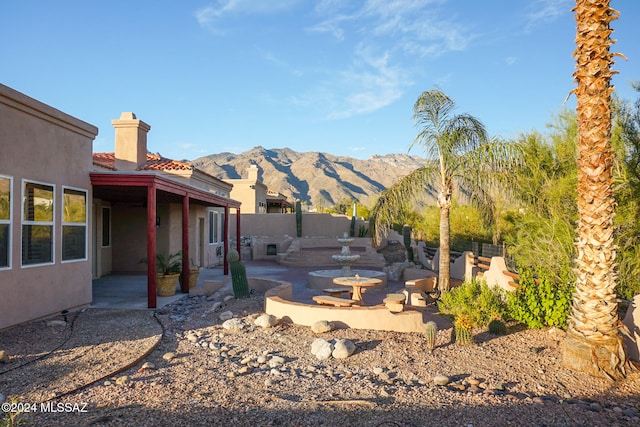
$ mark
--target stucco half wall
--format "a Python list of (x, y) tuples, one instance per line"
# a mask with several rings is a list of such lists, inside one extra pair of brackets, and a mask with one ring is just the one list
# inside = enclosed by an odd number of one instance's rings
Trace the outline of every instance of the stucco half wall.
[(319, 321), (324, 320), (333, 322), (337, 328), (347, 328), (377, 330), (401, 332), (424, 332), (425, 316), (429, 314), (414, 308), (409, 308), (405, 311), (398, 313), (392, 313), (384, 305), (343, 307), (335, 307), (303, 303), (292, 301), (293, 291), (291, 283), (283, 281), (255, 278), (248, 278), (249, 287), (265, 294), (265, 313), (269, 314), (281, 319), (288, 319), (297, 325), (310, 326)]

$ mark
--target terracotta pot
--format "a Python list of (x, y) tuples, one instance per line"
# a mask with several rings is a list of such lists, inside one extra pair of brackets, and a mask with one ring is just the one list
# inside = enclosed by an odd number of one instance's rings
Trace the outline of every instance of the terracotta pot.
[(174, 274), (160, 275), (156, 276), (156, 282), (157, 292), (158, 296), (171, 296), (175, 295), (180, 274)]
[(189, 273), (189, 288), (193, 288), (197, 287), (200, 271), (199, 269), (191, 269)]

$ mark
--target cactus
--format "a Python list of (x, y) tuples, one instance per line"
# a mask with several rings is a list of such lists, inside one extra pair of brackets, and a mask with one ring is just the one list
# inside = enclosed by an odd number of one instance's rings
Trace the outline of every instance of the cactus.
[(414, 259), (413, 249), (411, 245), (411, 239), (412, 227), (408, 225), (404, 224), (402, 228), (402, 231), (404, 243), (405, 248), (407, 252), (407, 260), (413, 263)]
[(453, 331), (455, 335), (455, 340), (456, 344), (464, 345), (473, 343), (472, 332), (472, 324), (471, 319), (465, 316), (459, 316), (454, 323), (454, 327)]
[(249, 297), (249, 289), (245, 265), (240, 260), (239, 253), (235, 250), (230, 250), (227, 255), (227, 258), (229, 262), (232, 276), (232, 283), (235, 298), (244, 298)]
[(296, 217), (296, 229), (297, 237), (300, 238), (302, 237), (302, 216), (301, 203), (298, 199), (296, 202), (296, 213), (295, 211)]
[(490, 322), (488, 326), (489, 332), (495, 335), (505, 335), (507, 332), (506, 326), (504, 322), (503, 321), (498, 319), (495, 319)]
[(355, 231), (356, 221), (356, 217), (354, 216), (352, 216), (350, 226), (350, 237), (355, 237)]
[(435, 348), (438, 329), (437, 324), (433, 321), (428, 321), (425, 326), (425, 332), (427, 348), (431, 353)]

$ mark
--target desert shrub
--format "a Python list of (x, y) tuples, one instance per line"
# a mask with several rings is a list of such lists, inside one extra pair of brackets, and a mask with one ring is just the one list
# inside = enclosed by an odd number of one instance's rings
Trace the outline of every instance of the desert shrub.
[(504, 318), (506, 308), (502, 298), (502, 293), (500, 289), (496, 287), (489, 287), (486, 282), (474, 278), (470, 281), (466, 282), (461, 285), (442, 295), (441, 299), (438, 303), (438, 308), (441, 313), (449, 315), (455, 318), (463, 317), (471, 322), (474, 327), (482, 326), (486, 327), (492, 320)]
[(556, 281), (540, 272), (536, 280), (532, 271), (527, 269), (521, 269), (519, 281), (520, 289), (508, 294), (507, 303), (507, 310), (509, 317), (522, 323), (531, 328), (541, 328), (547, 326), (556, 326), (562, 328), (566, 327), (574, 287), (571, 273), (560, 272), (560, 280)]

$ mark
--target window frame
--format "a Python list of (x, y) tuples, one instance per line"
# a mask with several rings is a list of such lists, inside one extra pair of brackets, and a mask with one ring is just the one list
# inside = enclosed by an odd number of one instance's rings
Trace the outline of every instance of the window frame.
[(209, 228), (208, 243), (210, 245), (218, 245), (224, 242), (223, 230), (224, 212), (216, 209), (208, 209)]
[[(46, 182), (23, 178), (22, 181), (21, 228), (21, 268), (28, 268), (54, 265), (56, 261), (56, 247), (55, 243), (56, 235), (55, 231), (56, 211), (56, 197), (57, 193), (55, 184)], [(25, 226), (45, 226), (51, 228), (51, 261), (35, 263), (24, 263), (24, 236)], [(25, 220), (25, 214), (26, 188), (27, 184), (34, 184), (44, 186), (52, 187), (52, 221), (45, 221)]]
[(0, 265), (0, 270), (8, 270), (12, 269), (12, 257), (13, 249), (12, 251), (13, 239), (13, 209), (14, 199), (13, 195), (14, 191), (13, 184), (13, 177), (11, 176), (0, 174), (0, 179), (7, 179), (9, 183), (9, 200), (8, 219), (0, 218), (0, 225), (7, 225), (8, 229), (7, 238), (8, 238), (7, 245), (7, 265)]
[[(62, 185), (62, 192), (61, 215), (61, 223), (60, 227), (61, 233), (60, 254), (61, 263), (79, 262), (88, 260), (88, 227), (89, 205), (89, 197), (88, 190), (69, 186)], [(80, 258), (63, 259), (64, 253), (64, 227), (84, 227), (84, 257)], [(65, 222), (64, 220), (65, 198), (66, 190), (70, 190), (79, 193), (84, 193), (85, 199), (85, 211), (84, 222)]]

